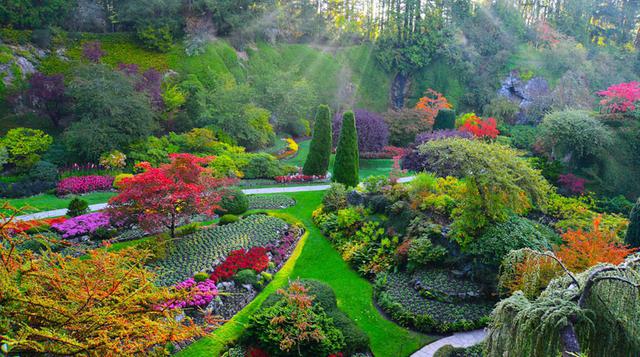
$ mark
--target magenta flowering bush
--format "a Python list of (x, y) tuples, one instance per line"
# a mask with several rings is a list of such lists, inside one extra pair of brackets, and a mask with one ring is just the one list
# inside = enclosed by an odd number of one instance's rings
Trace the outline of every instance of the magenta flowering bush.
[(96, 212), (71, 218), (63, 222), (54, 224), (50, 227), (62, 234), (62, 237), (66, 239), (93, 233), (100, 228), (105, 228), (110, 226), (110, 219), (108, 214), (103, 212)]
[(59, 181), (56, 189), (57, 195), (79, 194), (97, 191), (102, 191), (109, 190), (112, 188), (114, 177), (106, 175), (104, 176), (94, 175), (88, 176), (69, 177)]
[(178, 290), (190, 289), (190, 293), (188, 298), (184, 300), (180, 300), (170, 301), (164, 304), (162, 307), (170, 309), (190, 307), (203, 306), (208, 304), (219, 294), (215, 282), (212, 280), (208, 279), (202, 282), (196, 283), (194, 279), (191, 278), (179, 283), (174, 287)]

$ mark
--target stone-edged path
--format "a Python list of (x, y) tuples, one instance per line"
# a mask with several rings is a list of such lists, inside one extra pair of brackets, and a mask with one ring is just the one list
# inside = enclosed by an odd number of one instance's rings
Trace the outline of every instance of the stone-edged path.
[(413, 357), (431, 357), (442, 347), (446, 345), (451, 345), (454, 347), (469, 347), (479, 343), (486, 337), (486, 331), (482, 329), (472, 331), (456, 333), (451, 336), (438, 340), (424, 347), (410, 356)]
[[(323, 191), (328, 189), (331, 185), (307, 185), (305, 186), (283, 187), (248, 189), (244, 189), (243, 192), (248, 195), (257, 194), (293, 193), (298, 192), (302, 192)], [(67, 209), (58, 209), (56, 210), (47, 211), (24, 215), (16, 217), (16, 220), (24, 221), (57, 217), (66, 215)], [(89, 205), (89, 211), (97, 211), (105, 209), (107, 207), (107, 203)], [(413, 176), (401, 178), (397, 182), (405, 183), (413, 180)]]

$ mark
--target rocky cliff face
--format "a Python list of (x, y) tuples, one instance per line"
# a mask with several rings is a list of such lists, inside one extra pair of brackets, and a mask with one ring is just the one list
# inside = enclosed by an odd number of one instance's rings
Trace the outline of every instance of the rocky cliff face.
[[(37, 68), (41, 61), (51, 54), (51, 51), (38, 48), (31, 45), (12, 45), (0, 43), (0, 79), (6, 88), (14, 84), (17, 79), (24, 80), (31, 74), (35, 73)], [(60, 49), (55, 52), (60, 58), (64, 60), (64, 50)]]
[(390, 104), (393, 110), (399, 110), (403, 108), (405, 104), (405, 98), (407, 97), (410, 87), (411, 83), (411, 79), (407, 76), (401, 73), (398, 73), (393, 80), (390, 92)]
[(547, 107), (550, 101), (550, 91), (548, 83), (543, 77), (535, 77), (525, 82), (520, 77), (518, 71), (512, 71), (502, 82), (501, 87), (498, 92), (499, 95), (519, 105), (520, 110), (516, 117), (516, 124), (536, 124), (540, 122)]

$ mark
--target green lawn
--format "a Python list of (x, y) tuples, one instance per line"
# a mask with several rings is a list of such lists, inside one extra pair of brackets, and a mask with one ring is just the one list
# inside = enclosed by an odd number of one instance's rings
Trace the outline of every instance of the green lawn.
[(382, 357), (408, 356), (413, 352), (437, 338), (409, 331), (385, 319), (374, 306), (372, 297), (373, 291), (371, 284), (360, 276), (347, 265), (311, 221), (311, 213), (321, 202), (323, 192), (304, 192), (289, 195), (298, 201), (296, 206), (278, 211), (295, 217), (307, 227), (309, 235), (305, 241), (300, 255), (294, 254), (289, 262), (293, 267), (286, 266), (276, 275), (276, 279), (249, 305), (239, 313), (228, 323), (210, 335), (198, 341), (178, 354), (182, 356), (217, 356), (226, 344), (240, 336), (249, 318), (266, 296), (285, 284), (289, 278), (309, 278), (321, 280), (331, 285), (337, 296), (338, 306), (362, 328), (370, 337), (372, 350), (375, 356)]
[[(20, 208), (26, 213), (31, 213), (66, 208), (71, 200), (71, 198), (58, 198), (57, 196), (50, 194), (43, 194), (26, 198), (0, 200), (0, 204), (8, 201), (13, 207)], [(77, 196), (91, 204), (105, 203), (116, 194), (113, 192), (94, 192), (85, 195)]]

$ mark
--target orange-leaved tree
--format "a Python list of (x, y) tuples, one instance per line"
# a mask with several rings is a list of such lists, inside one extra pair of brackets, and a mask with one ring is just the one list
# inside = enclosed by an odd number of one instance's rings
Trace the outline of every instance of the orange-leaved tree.
[(626, 257), (636, 250), (626, 247), (618, 242), (616, 231), (604, 231), (600, 229), (601, 217), (596, 217), (593, 223), (593, 229), (589, 231), (577, 230), (569, 230), (562, 235), (563, 241), (566, 243), (558, 247), (555, 251), (556, 256), (566, 265), (568, 269), (574, 272), (581, 272), (599, 263), (609, 263), (615, 265), (622, 263)]
[(442, 94), (432, 89), (428, 89), (425, 93), (424, 97), (420, 98), (415, 108), (418, 112), (422, 114), (422, 120), (431, 127), (434, 123), (435, 119), (441, 109), (451, 109), (452, 105), (448, 101)]
[[(186, 340), (201, 335), (206, 329), (193, 323), (190, 319), (176, 320), (181, 311), (158, 308), (166, 301), (183, 298), (186, 293), (154, 285), (155, 275), (143, 265), (149, 253), (141, 250), (129, 249), (116, 253), (101, 249), (92, 251), (90, 255), (82, 259), (65, 256), (47, 249), (39, 253), (26, 249), (19, 249), (24, 242), (34, 238), (9, 228), (15, 219), (17, 210), (6, 204), (0, 210), (0, 308), (0, 345), (12, 354), (91, 355), (107, 356), (144, 354), (154, 349), (162, 349), (168, 343)], [(51, 243), (44, 237), (36, 237), (46, 244)]]

